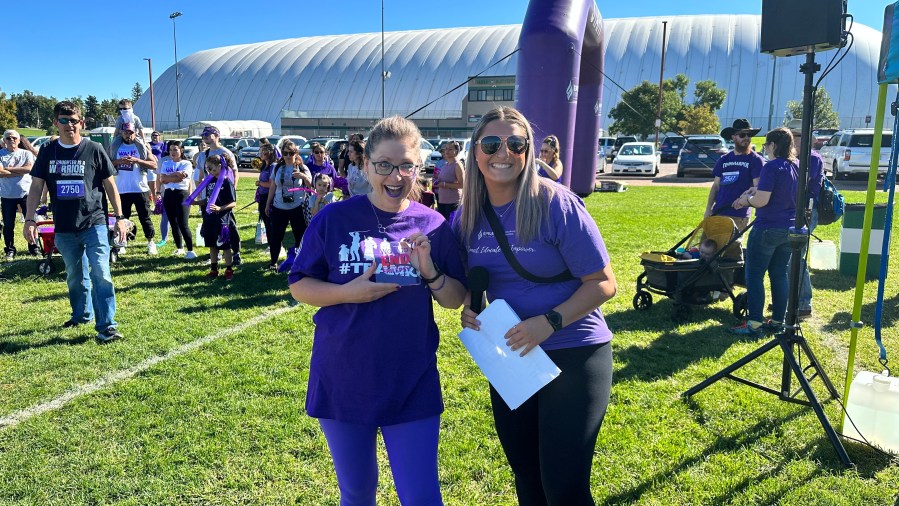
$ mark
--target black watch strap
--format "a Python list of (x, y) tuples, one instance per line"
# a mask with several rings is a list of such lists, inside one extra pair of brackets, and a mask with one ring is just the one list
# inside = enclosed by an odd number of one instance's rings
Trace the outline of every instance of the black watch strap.
[(562, 315), (555, 310), (551, 310), (544, 314), (544, 315), (552, 327), (554, 331), (560, 331), (563, 327)]
[(422, 280), (423, 281), (428, 284), (432, 283), (438, 280), (443, 273), (439, 267), (439, 266), (435, 264), (434, 266), (436, 271), (436, 274), (431, 278), (426, 278), (420, 275), (420, 276)]

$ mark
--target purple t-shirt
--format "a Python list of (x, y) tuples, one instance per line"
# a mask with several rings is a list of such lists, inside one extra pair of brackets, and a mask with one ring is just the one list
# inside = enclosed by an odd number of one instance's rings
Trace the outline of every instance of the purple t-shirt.
[(795, 203), (797, 187), (797, 173), (798, 169), (794, 162), (783, 158), (776, 158), (766, 163), (763, 167), (757, 190), (771, 192), (771, 196), (767, 205), (756, 209), (756, 217), (754, 227), (759, 229), (778, 228), (788, 228), (794, 225), (795, 219)]
[(739, 155), (732, 151), (720, 157), (713, 170), (713, 177), (720, 178), (718, 191), (716, 195), (713, 210), (717, 215), (738, 217), (745, 218), (750, 216), (750, 209), (734, 209), (732, 205), (746, 190), (753, 186), (753, 180), (759, 177), (765, 160), (757, 153), (751, 152), (745, 155)]
[(321, 173), (328, 175), (334, 180), (338, 175), (337, 171), (331, 163), (330, 161), (326, 160), (323, 161), (323, 165), (315, 165), (314, 160), (310, 155), (310, 160), (307, 160), (306, 164), (310, 171), (313, 177), (318, 174)]
[[(258, 178), (258, 182), (269, 182), (271, 177), (271, 172), (275, 164), (269, 164), (269, 165), (261, 169)], [(269, 188), (261, 186), (256, 188), (256, 201), (260, 202), (264, 199), (261, 199), (262, 195), (267, 197), (269, 190)]]
[[(369, 303), (341, 304), (320, 308), (314, 316), (315, 329), (305, 408), (310, 416), (378, 426), (397, 424), (439, 415), (443, 410), (436, 354), (440, 334), (435, 323), (431, 296), (427, 284), (423, 283), (401, 287), (398, 291)], [(402, 213), (387, 213), (372, 207), (367, 196), (360, 195), (324, 207), (310, 222), (289, 275), (290, 285), (307, 276), (333, 283), (345, 284), (362, 274), (371, 263), (371, 259), (385, 251), (383, 239), (395, 242), (419, 230), (430, 238), (434, 263), (449, 276), (465, 283), (465, 274), (459, 246), (449, 225), (439, 213), (413, 201)], [(386, 227), (387, 234), (379, 233), (379, 222)]]
[[(557, 192), (549, 206), (549, 223), (544, 225), (537, 237), (526, 244), (520, 244), (515, 233), (516, 209), (501, 207), (495, 210), (516, 258), (527, 271), (537, 276), (550, 277), (569, 269), (576, 278), (602, 270), (610, 261), (604, 242), (595, 222), (586, 209), (582, 200), (561, 185), (556, 185)], [(582, 284), (579, 279), (557, 283), (535, 283), (521, 278), (511, 267), (503, 254), (485, 217), (481, 217), (475, 229), (467, 253), (469, 268), (479, 266), (486, 268), (489, 275), (487, 300), (504, 299), (522, 320), (544, 314), (569, 298)], [(554, 333), (540, 345), (545, 350), (569, 348), (608, 342), (613, 338), (601, 311), (598, 307), (585, 317), (575, 322), (563, 322), (566, 327)]]
[(819, 192), (823, 184), (824, 171), (823, 170), (823, 160), (819, 154), (815, 151), (811, 151), (811, 155), (809, 159), (808, 178), (807, 195), (817, 204)]

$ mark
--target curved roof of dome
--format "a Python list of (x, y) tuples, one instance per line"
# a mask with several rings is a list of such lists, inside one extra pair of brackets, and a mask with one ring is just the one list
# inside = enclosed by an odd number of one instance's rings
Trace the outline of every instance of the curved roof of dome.
[[(182, 127), (194, 121), (213, 119), (259, 119), (271, 122), (278, 130), (282, 110), (298, 111), (311, 117), (380, 117), (381, 107), (380, 33), (310, 37), (217, 48), (195, 53), (179, 61)], [(661, 20), (669, 20), (665, 77), (684, 73), (694, 82), (712, 78), (728, 95), (719, 115), (724, 125), (736, 118), (748, 118), (756, 126), (766, 127), (771, 103), (771, 80), (774, 76), (773, 125), (780, 125), (787, 101), (802, 99), (803, 76), (798, 70), (803, 57), (777, 58), (775, 71), (773, 57), (759, 53), (760, 15), (703, 15), (612, 19), (605, 20), (606, 51), (603, 108), (606, 113), (619, 101), (621, 88), (629, 89), (644, 80), (658, 82), (662, 29)], [(385, 84), (386, 113), (405, 115), (434, 100), (418, 117), (460, 117), (466, 86), (441, 96), (478, 73), (489, 76), (516, 74), (517, 54), (497, 63), (516, 49), (521, 25), (499, 26), (394, 32), (385, 34), (385, 69), (391, 73)], [(876, 107), (876, 74), (881, 36), (880, 32), (856, 23), (853, 29), (855, 41), (848, 56), (823, 81), (844, 126), (861, 126)], [(172, 65), (154, 83), (157, 122), (167, 129), (174, 128), (176, 116), (175, 71)], [(136, 113), (149, 118), (149, 101), (146, 93), (135, 105)], [(831, 51), (817, 55), (823, 68), (835, 52)], [(612, 122), (604, 117), (605, 128)]]

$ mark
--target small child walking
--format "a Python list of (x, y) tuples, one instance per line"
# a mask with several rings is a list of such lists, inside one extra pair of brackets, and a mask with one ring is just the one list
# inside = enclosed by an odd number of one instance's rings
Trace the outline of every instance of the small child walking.
[(211, 279), (219, 276), (218, 263), (219, 251), (222, 250), (222, 258), (225, 263), (224, 279), (229, 280), (233, 279), (232, 256), (230, 241), (230, 235), (237, 224), (232, 211), (236, 205), (236, 193), (232, 182), (228, 175), (233, 168), (229, 167), (230, 160), (222, 156), (209, 156), (206, 161), (206, 171), (215, 178), (206, 186), (203, 193), (204, 198), (200, 202), (203, 218), (201, 234), (210, 250), (210, 258), (211, 270), (206, 276)]
[(314, 189), (314, 193), (308, 194), (306, 205), (304, 209), (305, 219), (307, 226), (312, 219), (324, 206), (334, 201), (333, 186), (333, 179), (327, 174), (320, 173), (315, 175), (313, 182)]

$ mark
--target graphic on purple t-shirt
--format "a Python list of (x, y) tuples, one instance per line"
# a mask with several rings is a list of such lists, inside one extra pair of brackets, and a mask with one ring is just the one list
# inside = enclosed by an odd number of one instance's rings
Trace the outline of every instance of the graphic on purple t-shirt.
[(758, 186), (759, 191), (772, 192), (768, 204), (756, 209), (756, 218), (754, 227), (759, 229), (776, 228), (789, 228), (795, 223), (795, 202), (797, 187), (797, 175), (798, 169), (794, 162), (781, 158), (777, 158), (766, 163), (763, 167)]
[[(435, 416), (443, 411), (436, 354), (440, 334), (434, 321), (432, 301), (429, 289), (414, 273), (418, 284), (406, 286), (375, 301), (357, 304), (338, 304), (320, 308), (314, 316), (315, 332), (309, 375), (306, 408), (310, 416), (364, 424), (391, 425)], [(439, 213), (414, 202), (401, 213), (390, 213), (374, 209), (364, 194), (327, 205), (311, 220), (289, 275), (290, 284), (307, 277), (338, 284), (345, 284), (362, 275), (378, 255), (383, 257), (389, 245), (392, 253), (398, 253), (394, 246), (417, 231), (427, 234), (431, 244), (431, 256), (437, 266), (450, 277), (465, 281), (461, 251), (449, 225)], [(379, 224), (385, 226), (386, 234), (379, 233)], [(411, 272), (402, 270), (401, 275), (413, 277)]]
[(732, 205), (746, 190), (753, 186), (753, 179), (758, 178), (765, 160), (758, 154), (753, 152), (743, 155), (739, 155), (732, 151), (720, 157), (713, 170), (713, 177), (720, 178), (718, 190), (712, 211), (718, 215), (740, 217), (750, 217), (750, 209), (734, 209)]
[[(582, 200), (565, 188), (557, 185), (557, 193), (549, 207), (549, 224), (543, 226), (538, 237), (525, 244), (519, 244), (515, 231), (515, 208), (505, 213), (500, 219), (515, 257), (526, 270), (537, 276), (550, 277), (569, 269), (575, 277), (591, 274), (601, 270), (610, 263), (609, 256), (595, 222), (586, 209)], [(488, 222), (482, 217), (475, 229), (467, 250), (469, 267), (481, 266), (487, 269), (489, 278), (488, 300), (504, 299), (522, 320), (544, 314), (569, 298), (582, 284), (579, 279), (558, 283), (536, 283), (523, 279), (510, 267), (497, 242)], [(613, 338), (601, 310), (597, 309), (576, 322), (565, 322), (565, 327), (554, 333), (540, 346), (547, 350), (575, 347), (606, 342)]]

